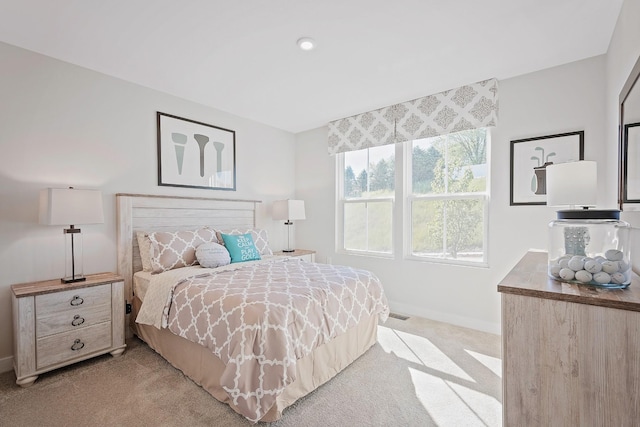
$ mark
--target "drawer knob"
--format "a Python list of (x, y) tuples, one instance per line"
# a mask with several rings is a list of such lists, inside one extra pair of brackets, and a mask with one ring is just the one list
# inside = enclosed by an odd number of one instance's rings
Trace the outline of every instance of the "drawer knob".
[(71, 347), (71, 350), (75, 351), (79, 350), (83, 348), (85, 344), (79, 339), (76, 339)]
[(79, 315), (76, 314), (71, 322), (72, 326), (78, 326), (84, 323), (85, 321), (85, 319)]
[(71, 299), (70, 305), (74, 306), (78, 306), (84, 303), (84, 299), (77, 295), (75, 295), (72, 300)]

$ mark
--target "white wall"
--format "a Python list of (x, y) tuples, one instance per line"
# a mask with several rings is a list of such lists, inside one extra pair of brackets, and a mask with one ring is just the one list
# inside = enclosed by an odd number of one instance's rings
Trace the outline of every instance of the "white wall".
[[(84, 272), (116, 271), (115, 193), (157, 194), (223, 198), (255, 199), (264, 201), (258, 208), (258, 226), (269, 229), (274, 249), (281, 249), (287, 243), (282, 240), (284, 226), (270, 219), (270, 201), (294, 195), (294, 136), (286, 132), (165, 94), (15, 47), (0, 42), (0, 211), (0, 371), (11, 369), (12, 329), (10, 295), (10, 284), (63, 277), (64, 273), (64, 243), (61, 227), (38, 225), (38, 190), (49, 187), (99, 188), (104, 194), (105, 224), (84, 226)], [(163, 112), (236, 130), (237, 192), (157, 187), (156, 111)]]
[[(400, 244), (396, 243), (397, 253), (393, 260), (335, 253), (335, 159), (327, 154), (327, 128), (321, 128), (296, 135), (296, 196), (307, 202), (307, 220), (298, 222), (297, 246), (317, 250), (319, 262), (330, 258), (335, 264), (344, 263), (371, 270), (381, 278), (393, 310), (428, 317), (482, 330), (499, 332), (500, 300), (496, 285), (529, 248), (545, 249), (547, 245), (547, 223), (555, 217), (554, 209), (544, 206), (509, 206), (510, 140), (581, 130), (585, 130), (585, 159), (599, 161), (600, 173), (607, 175), (607, 164), (604, 160), (605, 144), (615, 144), (615, 140), (604, 136), (605, 94), (605, 57), (601, 56), (501, 81), (500, 86), (500, 125), (491, 131), (491, 188), (489, 246), (489, 268), (466, 267), (404, 260), (399, 252)], [(607, 190), (601, 181), (601, 192)]]
[[(619, 121), (618, 103), (620, 93), (633, 67), (640, 56), (640, 12), (640, 0), (625, 0), (606, 56), (607, 95), (606, 100), (606, 134), (611, 137), (607, 149), (607, 159), (611, 171), (617, 171), (618, 161), (618, 146), (613, 142), (617, 136)], [(632, 232), (632, 262), (636, 271), (640, 271), (640, 215), (640, 211), (626, 211), (622, 213), (622, 218), (636, 228)], [(612, 172), (607, 178), (607, 186), (612, 189), (610, 196), (612, 200), (616, 200), (617, 193), (612, 190), (617, 188), (617, 174)], [(640, 89), (636, 83), (635, 93)]]

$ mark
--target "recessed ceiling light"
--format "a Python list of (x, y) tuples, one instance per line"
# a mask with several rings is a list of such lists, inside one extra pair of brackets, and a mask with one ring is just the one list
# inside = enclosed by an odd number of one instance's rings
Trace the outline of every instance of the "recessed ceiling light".
[(307, 37), (303, 37), (303, 38), (298, 39), (297, 43), (300, 49), (307, 51), (311, 50), (315, 48), (315, 41), (312, 39)]

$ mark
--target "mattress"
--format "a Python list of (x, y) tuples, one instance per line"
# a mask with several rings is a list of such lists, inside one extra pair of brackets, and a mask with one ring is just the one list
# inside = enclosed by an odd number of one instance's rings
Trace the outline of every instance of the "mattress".
[(143, 301), (153, 275), (151, 272), (139, 271), (134, 274), (133, 283), (133, 289), (134, 295)]

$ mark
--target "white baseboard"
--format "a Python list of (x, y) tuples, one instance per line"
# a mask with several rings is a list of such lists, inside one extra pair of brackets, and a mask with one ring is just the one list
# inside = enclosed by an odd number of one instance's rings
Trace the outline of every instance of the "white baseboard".
[(8, 356), (10, 357), (1, 358), (0, 361), (0, 373), (8, 372), (13, 370), (13, 356)]
[(402, 314), (417, 316), (446, 323), (499, 335), (501, 334), (501, 328), (500, 323), (488, 322), (466, 317), (426, 309), (402, 303), (398, 303), (393, 301), (388, 301), (392, 312), (396, 312)]

